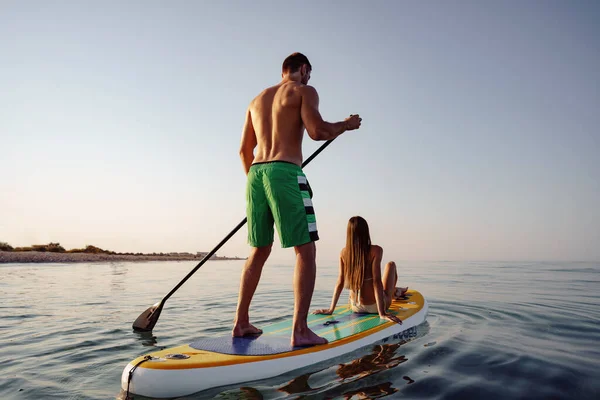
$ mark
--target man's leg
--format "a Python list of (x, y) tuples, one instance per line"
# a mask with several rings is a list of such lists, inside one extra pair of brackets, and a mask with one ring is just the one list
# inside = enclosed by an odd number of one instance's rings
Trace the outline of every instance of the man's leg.
[(263, 267), (271, 252), (272, 244), (261, 247), (253, 247), (251, 252), (244, 266), (241, 277), (237, 309), (232, 336), (237, 337), (253, 334), (259, 334), (263, 332), (249, 323), (249, 308), (251, 301), (259, 282)]
[(328, 343), (326, 339), (318, 336), (308, 328), (307, 322), (307, 318), (314, 289), (316, 274), (316, 247), (314, 242), (310, 242), (299, 246), (295, 246), (296, 257), (296, 261), (293, 284), (294, 288), (295, 301), (292, 336), (291, 341), (291, 346), (303, 346)]

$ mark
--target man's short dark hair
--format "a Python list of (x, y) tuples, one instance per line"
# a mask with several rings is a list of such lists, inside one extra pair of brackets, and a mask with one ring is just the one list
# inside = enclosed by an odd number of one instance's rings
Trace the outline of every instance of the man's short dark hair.
[(287, 57), (284, 61), (282, 67), (282, 72), (285, 73), (287, 72), (292, 73), (296, 72), (300, 69), (302, 65), (306, 64), (312, 72), (312, 67), (307, 57), (301, 53), (295, 52)]

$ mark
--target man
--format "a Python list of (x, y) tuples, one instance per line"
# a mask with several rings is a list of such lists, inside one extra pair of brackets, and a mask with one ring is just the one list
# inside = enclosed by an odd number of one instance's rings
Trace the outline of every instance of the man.
[(241, 140), (240, 155), (247, 178), (247, 195), (248, 240), (252, 249), (242, 272), (236, 317), (231, 335), (237, 337), (263, 333), (249, 322), (249, 306), (258, 284), (263, 267), (271, 251), (275, 224), (283, 248), (294, 247), (296, 255), (294, 286), (295, 302), (291, 346), (307, 346), (327, 343), (326, 339), (318, 336), (308, 328), (307, 317), (314, 288), (316, 272), (316, 247), (314, 242), (319, 238), (311, 199), (312, 193), (302, 169), (302, 141), (305, 127), (311, 139), (321, 141), (333, 139), (346, 131), (360, 128), (361, 120), (358, 115), (352, 115), (341, 122), (330, 123), (323, 120), (318, 110), (319, 98), (316, 90), (307, 84), (310, 78), (312, 67), (306, 56), (300, 53), (294, 53), (285, 59), (282, 66), (282, 82), (264, 90), (251, 102), (247, 111)]

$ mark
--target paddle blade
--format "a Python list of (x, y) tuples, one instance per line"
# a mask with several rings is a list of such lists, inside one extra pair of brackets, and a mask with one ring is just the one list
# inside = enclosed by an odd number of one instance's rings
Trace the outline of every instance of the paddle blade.
[(163, 307), (163, 301), (157, 303), (146, 310), (134, 321), (133, 326), (134, 331), (141, 331), (143, 332), (152, 331), (157, 322)]

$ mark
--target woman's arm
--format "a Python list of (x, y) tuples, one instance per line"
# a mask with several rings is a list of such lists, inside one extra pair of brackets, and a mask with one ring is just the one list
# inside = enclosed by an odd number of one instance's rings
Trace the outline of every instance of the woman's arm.
[(337, 302), (342, 291), (344, 286), (343, 250), (340, 255), (339, 266), (339, 271), (338, 278), (333, 294), (331, 304), (329, 309), (321, 309), (314, 311), (314, 314), (325, 314), (330, 315), (334, 312)]

